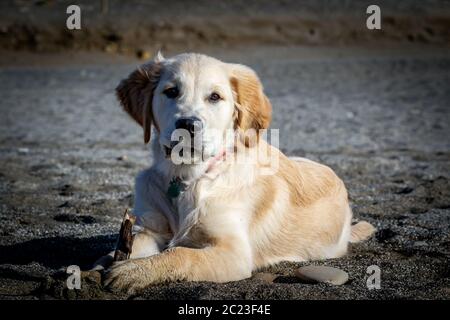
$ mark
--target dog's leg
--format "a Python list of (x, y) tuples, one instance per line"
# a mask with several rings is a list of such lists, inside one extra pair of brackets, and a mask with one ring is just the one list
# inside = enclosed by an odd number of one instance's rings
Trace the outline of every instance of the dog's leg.
[(165, 248), (167, 243), (170, 238), (166, 236), (152, 231), (145, 228), (144, 230), (136, 234), (133, 242), (132, 251), (130, 255), (130, 259), (134, 259), (148, 257), (159, 253)]
[[(133, 259), (147, 257), (160, 253), (164, 247), (168, 239), (163, 235), (153, 232), (145, 228), (144, 230), (136, 234), (133, 242), (132, 251), (130, 255), (130, 259)], [(115, 250), (98, 259), (93, 265), (92, 270), (103, 270), (109, 268), (113, 262)]]
[(152, 284), (167, 281), (185, 280), (190, 281), (206, 281), (223, 282), (240, 280), (251, 276), (252, 264), (250, 250), (250, 246), (246, 243), (242, 241), (231, 240), (217, 243), (213, 246), (201, 249), (197, 249), (182, 247), (175, 247), (165, 251), (160, 254), (145, 258), (123, 261), (114, 264), (106, 275), (105, 285), (113, 289), (125, 290), (129, 293), (133, 293)]
[(108, 254), (101, 257), (95, 261), (90, 270), (96, 271), (100, 271), (108, 268), (113, 262), (114, 258), (115, 250), (108, 253)]

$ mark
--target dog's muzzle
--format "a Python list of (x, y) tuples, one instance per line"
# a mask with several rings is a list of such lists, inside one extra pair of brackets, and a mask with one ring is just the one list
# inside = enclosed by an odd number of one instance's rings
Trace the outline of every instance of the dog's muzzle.
[(175, 123), (175, 128), (178, 129), (183, 129), (188, 131), (192, 139), (195, 135), (202, 133), (203, 129), (203, 122), (199, 119), (196, 117), (190, 117), (188, 118), (182, 118), (178, 119)]
[[(178, 141), (171, 141), (170, 146), (164, 146), (164, 149), (166, 157), (170, 157), (173, 148), (179, 144), (183, 144), (183, 148), (180, 153), (181, 156), (183, 156), (183, 150), (189, 149), (192, 156), (193, 156), (195, 152), (202, 154), (203, 152), (202, 136), (203, 130), (203, 122), (199, 119), (195, 117), (179, 118), (175, 123), (175, 130), (184, 130), (179, 132), (179, 136), (177, 133)], [(190, 145), (185, 145), (187, 141), (184, 141), (184, 137), (190, 140)]]

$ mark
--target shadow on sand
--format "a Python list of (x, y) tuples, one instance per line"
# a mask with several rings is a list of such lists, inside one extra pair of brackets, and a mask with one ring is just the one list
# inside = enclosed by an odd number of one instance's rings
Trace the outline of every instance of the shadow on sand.
[(83, 270), (90, 268), (91, 264), (102, 255), (106, 254), (113, 249), (117, 238), (117, 234), (103, 235), (85, 238), (67, 237), (53, 237), (36, 239), (11, 245), (6, 245), (0, 246), (0, 264), (18, 264), (23, 265), (36, 262), (48, 268), (57, 269), (70, 265), (77, 265)]

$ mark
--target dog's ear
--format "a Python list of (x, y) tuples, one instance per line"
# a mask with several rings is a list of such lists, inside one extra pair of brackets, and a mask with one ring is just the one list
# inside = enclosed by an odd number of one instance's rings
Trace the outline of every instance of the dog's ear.
[[(244, 133), (253, 128), (256, 132), (256, 138), (259, 138), (259, 131), (268, 128), (271, 121), (272, 107), (270, 101), (264, 93), (262, 84), (254, 71), (247, 66), (232, 63), (231, 68), (230, 80), (234, 95), (236, 112), (235, 121), (235, 129), (241, 129)], [(246, 137), (245, 142), (246, 146), (250, 145)]]
[(143, 127), (144, 133), (144, 142), (148, 143), (150, 138), (152, 119), (152, 107), (153, 93), (158, 83), (161, 73), (163, 57), (158, 52), (158, 56), (154, 60), (139, 67), (134, 71), (125, 79), (120, 82), (116, 89), (116, 94), (124, 110), (139, 124)]

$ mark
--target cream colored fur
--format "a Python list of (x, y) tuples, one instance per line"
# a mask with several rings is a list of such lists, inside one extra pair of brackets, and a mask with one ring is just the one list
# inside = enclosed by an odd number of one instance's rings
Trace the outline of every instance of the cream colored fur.
[[(257, 157), (257, 147), (248, 145), (246, 140), (238, 140), (236, 150), (206, 173), (208, 160), (195, 165), (173, 165), (162, 151), (178, 114), (198, 115), (206, 124), (222, 131), (228, 129), (266, 129), (270, 123), (271, 106), (255, 73), (247, 67), (224, 63), (209, 57), (193, 54), (185, 54), (166, 60), (160, 57), (134, 73), (118, 87), (118, 96), (126, 111), (145, 128), (144, 138), (147, 142), (150, 137), (148, 126), (154, 125), (151, 142), (152, 165), (136, 178), (134, 214), (138, 217), (138, 224), (144, 229), (136, 235), (131, 260), (113, 264), (107, 273), (105, 284), (113, 288), (134, 292), (152, 284), (175, 280), (223, 282), (240, 280), (251, 276), (253, 270), (285, 260), (296, 261), (336, 258), (346, 254), (348, 243), (367, 239), (375, 229), (365, 221), (351, 227), (352, 214), (345, 185), (330, 168), (303, 158), (290, 159), (261, 139), (256, 142), (257, 146), (267, 147), (278, 159), (278, 166), (272, 175), (264, 173), (264, 166)], [(169, 182), (174, 176), (182, 176), (189, 182), (186, 190), (172, 202), (166, 195)], [(158, 88), (177, 78), (183, 91), (177, 102), (167, 100)], [(200, 100), (212, 83), (222, 91), (223, 99), (217, 107)], [(221, 145), (224, 141), (205, 137), (211, 144), (204, 150), (214, 150), (213, 146)]]

